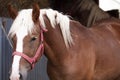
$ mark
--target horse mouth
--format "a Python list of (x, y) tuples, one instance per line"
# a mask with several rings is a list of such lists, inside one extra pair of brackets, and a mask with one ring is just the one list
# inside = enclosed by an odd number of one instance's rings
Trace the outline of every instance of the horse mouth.
[(18, 74), (11, 74), (11, 72), (9, 72), (10, 76), (10, 79), (8, 80), (27, 80), (27, 71), (23, 71)]

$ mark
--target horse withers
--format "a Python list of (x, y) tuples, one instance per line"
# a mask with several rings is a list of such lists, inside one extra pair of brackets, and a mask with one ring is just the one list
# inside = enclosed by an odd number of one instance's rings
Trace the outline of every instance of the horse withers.
[(82, 25), (78, 22), (74, 20), (70, 20), (67, 16), (62, 14), (57, 11), (50, 9), (39, 9), (38, 4), (34, 4), (33, 9), (24, 9), (18, 12), (13, 8), (9, 5), (9, 10), (11, 15), (14, 20), (14, 21), (9, 32), (9, 37), (12, 39), (14, 47), (13, 57), (12, 68), (10, 76), (10, 80), (20, 80), (20, 77), (22, 80), (26, 80), (27, 75), (30, 69), (34, 68), (35, 63), (39, 60), (43, 53), (43, 51), (48, 60), (47, 67), (47, 72), (50, 79), (51, 80), (120, 80), (120, 48), (120, 20), (116, 19), (107, 19), (103, 21), (101, 21), (97, 23), (90, 28), (87, 28)]

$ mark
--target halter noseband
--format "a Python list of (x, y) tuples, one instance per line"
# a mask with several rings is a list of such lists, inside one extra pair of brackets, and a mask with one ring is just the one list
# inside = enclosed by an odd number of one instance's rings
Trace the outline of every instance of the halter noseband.
[(34, 68), (35, 63), (36, 63), (38, 58), (41, 57), (44, 51), (44, 46), (43, 42), (44, 38), (43, 36), (43, 32), (46, 32), (47, 30), (48, 29), (44, 29), (41, 23), (40, 25), (40, 41), (41, 41), (40, 45), (37, 50), (35, 56), (33, 57), (32, 58), (21, 52), (15, 51), (13, 52), (12, 56), (17, 55), (22, 57), (26, 60), (32, 65), (31, 68)]

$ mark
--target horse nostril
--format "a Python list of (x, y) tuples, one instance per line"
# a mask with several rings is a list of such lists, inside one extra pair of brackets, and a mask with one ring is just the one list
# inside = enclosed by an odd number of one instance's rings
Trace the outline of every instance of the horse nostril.
[(20, 77), (20, 80), (22, 80), (22, 75), (23, 74), (19, 73)]

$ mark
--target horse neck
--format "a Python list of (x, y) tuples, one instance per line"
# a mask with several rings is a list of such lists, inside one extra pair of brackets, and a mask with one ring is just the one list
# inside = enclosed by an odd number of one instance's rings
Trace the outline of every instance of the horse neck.
[(44, 18), (46, 26), (48, 27), (45, 27), (49, 30), (48, 31), (44, 33), (44, 37), (45, 49), (45, 55), (48, 59), (49, 61), (53, 62), (59, 60), (57, 59), (62, 59), (63, 57), (63, 55), (64, 57), (66, 53), (67, 55), (67, 48), (64, 42), (63, 37), (61, 31), (58, 24), (57, 26), (56, 24), (55, 28), (52, 27), (47, 17), (45, 16)]
[(97, 21), (102, 20), (100, 19), (105, 19), (110, 17), (109, 14), (108, 14), (99, 8), (97, 4), (92, 0), (77, 0), (75, 4), (73, 6), (71, 12), (72, 10), (71, 15), (81, 22), (82, 24), (88, 27), (90, 26)]

